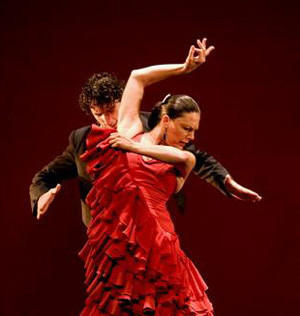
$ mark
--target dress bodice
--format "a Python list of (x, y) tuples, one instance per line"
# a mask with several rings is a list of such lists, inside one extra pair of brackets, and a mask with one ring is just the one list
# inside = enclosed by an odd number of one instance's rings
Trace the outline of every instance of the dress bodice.
[[(127, 152), (126, 155), (128, 162), (128, 168), (134, 180), (140, 186), (146, 188), (144, 189), (151, 188), (151, 193), (155, 192), (162, 200), (167, 201), (171, 195), (175, 192), (177, 184), (175, 170), (173, 165), (154, 159), (149, 160), (145, 160), (143, 156), (138, 154)], [(143, 132), (132, 138), (136, 141), (140, 142)]]
[[(160, 222), (165, 231), (174, 232), (174, 227), (170, 217), (170, 215), (166, 207), (166, 203), (169, 199), (171, 195), (175, 192), (177, 184), (176, 176), (174, 166), (155, 159), (148, 160), (144, 160), (143, 156), (135, 153), (127, 152), (126, 157), (128, 164), (129, 173), (132, 179), (136, 184), (139, 189), (141, 195), (143, 196), (149, 210), (153, 215), (160, 218)], [(132, 139), (139, 142), (143, 134), (139, 134)]]

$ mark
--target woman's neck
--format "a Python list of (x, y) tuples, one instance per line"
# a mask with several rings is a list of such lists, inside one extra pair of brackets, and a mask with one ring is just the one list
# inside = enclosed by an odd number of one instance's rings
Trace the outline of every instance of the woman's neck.
[(164, 132), (160, 124), (150, 131), (151, 132), (146, 133), (148, 139), (154, 144), (162, 144), (163, 140), (163, 132)]

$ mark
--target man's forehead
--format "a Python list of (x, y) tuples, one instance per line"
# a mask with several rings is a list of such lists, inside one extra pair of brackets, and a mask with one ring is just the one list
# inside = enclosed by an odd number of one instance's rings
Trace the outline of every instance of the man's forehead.
[(99, 106), (100, 105), (94, 105), (96, 106), (91, 106), (90, 108), (94, 114), (101, 115), (111, 110), (111, 108)]
[(104, 111), (114, 109), (115, 107), (115, 106), (120, 102), (116, 101), (109, 103), (98, 104), (96, 101), (91, 101), (90, 108), (91, 109), (95, 110), (96, 111)]

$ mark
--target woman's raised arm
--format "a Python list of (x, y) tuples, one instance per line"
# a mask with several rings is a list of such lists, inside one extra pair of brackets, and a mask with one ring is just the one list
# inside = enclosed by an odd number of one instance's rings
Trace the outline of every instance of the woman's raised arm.
[(206, 49), (206, 40), (204, 37), (203, 41), (197, 40), (198, 48), (193, 45), (191, 46), (185, 62), (181, 64), (172, 64), (152, 66), (132, 71), (127, 83), (122, 98), (118, 118), (118, 132), (127, 137), (132, 137), (142, 130), (142, 124), (139, 118), (140, 103), (141, 103), (143, 96), (145, 87), (156, 82), (158, 82), (173, 76), (189, 73), (199, 67), (203, 63), (205, 62), (206, 58), (214, 48), (213, 45)]

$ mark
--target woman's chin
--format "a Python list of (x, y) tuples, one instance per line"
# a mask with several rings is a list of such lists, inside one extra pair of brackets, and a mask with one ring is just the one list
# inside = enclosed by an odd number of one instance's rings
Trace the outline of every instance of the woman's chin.
[(178, 149), (184, 150), (183, 149), (185, 145), (185, 144), (178, 143), (173, 146), (176, 147)]
[(180, 149), (182, 150), (186, 144), (181, 142), (166, 142), (165, 144), (169, 146), (176, 147), (174, 148)]

